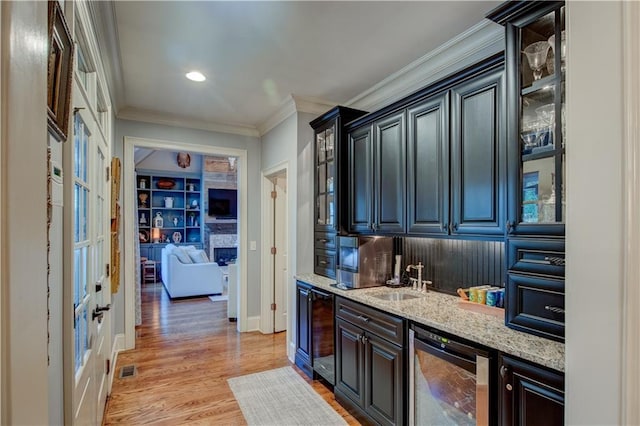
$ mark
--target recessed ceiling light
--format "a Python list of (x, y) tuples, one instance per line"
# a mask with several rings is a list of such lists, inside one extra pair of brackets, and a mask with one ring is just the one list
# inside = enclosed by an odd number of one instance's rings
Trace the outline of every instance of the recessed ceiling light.
[(201, 73), (197, 71), (192, 71), (188, 73), (187, 72), (186, 77), (187, 79), (197, 82), (202, 82), (206, 80), (206, 77)]

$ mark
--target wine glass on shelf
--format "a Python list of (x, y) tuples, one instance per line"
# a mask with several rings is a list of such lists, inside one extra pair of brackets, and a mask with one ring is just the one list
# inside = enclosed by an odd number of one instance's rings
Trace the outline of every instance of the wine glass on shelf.
[(533, 71), (534, 81), (540, 79), (542, 75), (542, 69), (546, 64), (546, 60), (548, 52), (550, 45), (548, 41), (540, 41), (531, 44), (525, 48), (523, 52), (526, 56), (530, 67)]

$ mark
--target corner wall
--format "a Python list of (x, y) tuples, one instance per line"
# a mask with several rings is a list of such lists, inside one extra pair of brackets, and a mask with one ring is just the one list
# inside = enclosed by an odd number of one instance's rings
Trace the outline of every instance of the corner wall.
[(628, 231), (622, 229), (622, 172), (624, 165), (622, 154), (623, 129), (622, 44), (622, 2), (568, 2), (566, 7), (567, 25), (567, 130), (566, 165), (567, 169), (566, 286), (566, 390), (565, 423), (569, 425), (607, 425), (620, 424), (622, 338), (621, 333), (622, 303), (622, 233)]
[(50, 423), (48, 412), (47, 329), (47, 133), (46, 93), (48, 45), (47, 26), (47, 2), (1, 2), (2, 24), (2, 56), (0, 60), (2, 68), (1, 164), (3, 205), (2, 239), (2, 317), (0, 321), (2, 328), (2, 424), (23, 425), (41, 425)]

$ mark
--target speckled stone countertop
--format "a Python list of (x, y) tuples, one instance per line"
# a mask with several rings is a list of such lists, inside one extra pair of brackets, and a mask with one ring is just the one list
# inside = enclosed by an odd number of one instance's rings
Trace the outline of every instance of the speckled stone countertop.
[[(458, 307), (459, 298), (436, 292), (421, 293), (406, 287), (398, 289), (386, 287), (374, 287), (350, 290), (342, 290), (331, 286), (335, 281), (315, 274), (305, 273), (296, 275), (296, 279), (341, 296), (437, 329), (533, 362), (563, 372), (565, 351), (564, 344), (510, 329), (504, 325), (504, 320), (487, 314), (474, 312)], [(374, 295), (397, 291), (410, 293), (421, 297), (400, 301), (391, 301), (378, 298)]]

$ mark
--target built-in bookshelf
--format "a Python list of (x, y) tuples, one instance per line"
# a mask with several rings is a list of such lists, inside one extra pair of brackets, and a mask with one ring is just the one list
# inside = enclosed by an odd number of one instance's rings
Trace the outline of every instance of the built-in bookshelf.
[(137, 171), (136, 186), (136, 191), (138, 207), (137, 212), (137, 221), (139, 229), (140, 244), (163, 244), (167, 243), (182, 244), (192, 244), (201, 246), (203, 239), (202, 225), (204, 220), (201, 178), (196, 175), (173, 175), (168, 173), (156, 174), (152, 172)]

